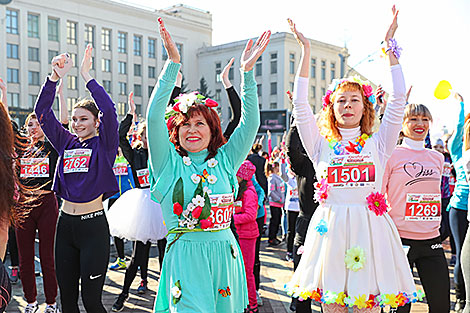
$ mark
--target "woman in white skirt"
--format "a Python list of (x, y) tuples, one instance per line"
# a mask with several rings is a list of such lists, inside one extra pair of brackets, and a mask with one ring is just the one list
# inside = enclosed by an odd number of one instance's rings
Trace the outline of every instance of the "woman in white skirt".
[(386, 162), (394, 150), (403, 118), (406, 89), (402, 72), (398, 60), (400, 49), (393, 38), (397, 25), (397, 13), (394, 8), (393, 21), (385, 37), (386, 49), (389, 58), (393, 83), (393, 91), (378, 132), (373, 134), (373, 128), (376, 121), (374, 107), (375, 99), (371, 85), (357, 77), (334, 80), (323, 99), (323, 109), (318, 126), (308, 102), (310, 43), (295, 27), (290, 19), (289, 24), (302, 49), (302, 58), (294, 87), (294, 115), (302, 142), (315, 167), (317, 178), (315, 198), (320, 204), (310, 222), (301, 260), (291, 280), (286, 286), (288, 293), (301, 301), (309, 298), (322, 303), (324, 312), (348, 312), (348, 307), (353, 307), (354, 312), (380, 312), (380, 308), (388, 305), (395, 308), (418, 299), (411, 272), (396, 228), (388, 214), (385, 199), (380, 193), (383, 173)]

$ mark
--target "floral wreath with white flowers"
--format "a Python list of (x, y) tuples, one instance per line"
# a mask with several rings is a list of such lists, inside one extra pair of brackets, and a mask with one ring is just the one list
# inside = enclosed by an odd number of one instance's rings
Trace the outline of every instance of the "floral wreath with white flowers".
[(212, 99), (207, 98), (198, 92), (196, 91), (186, 94), (181, 94), (174, 99), (175, 105), (167, 107), (165, 114), (165, 120), (169, 121), (173, 118), (179, 113), (186, 114), (191, 106), (198, 105), (204, 105), (210, 108), (214, 108), (218, 106), (218, 103)]
[(351, 77), (340, 79), (334, 79), (328, 88), (326, 95), (322, 97), (322, 101), (323, 109), (324, 110), (332, 103), (330, 99), (333, 93), (337, 90), (339, 86), (345, 82), (354, 82), (359, 84), (362, 88), (364, 94), (372, 104), (376, 104), (376, 99), (374, 94), (373, 89), (369, 81), (364, 81), (357, 75)]

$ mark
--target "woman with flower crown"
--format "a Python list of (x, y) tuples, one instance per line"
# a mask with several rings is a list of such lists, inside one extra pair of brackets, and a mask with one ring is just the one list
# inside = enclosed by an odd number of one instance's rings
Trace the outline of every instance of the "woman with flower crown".
[(324, 312), (348, 312), (348, 307), (352, 307), (354, 312), (380, 312), (381, 307), (389, 305), (395, 308), (418, 298), (407, 260), (396, 228), (388, 214), (384, 197), (380, 193), (383, 173), (386, 162), (394, 150), (403, 117), (406, 90), (403, 75), (398, 60), (400, 51), (393, 36), (397, 28), (397, 11), (393, 8), (394, 17), (385, 38), (391, 68), (393, 91), (378, 132), (373, 134), (375, 119), (373, 90), (369, 83), (356, 77), (333, 81), (323, 100), (323, 109), (318, 127), (307, 99), (310, 55), (310, 43), (296, 28), (290, 19), (290, 27), (302, 48), (302, 58), (294, 89), (294, 113), (297, 127), (303, 144), (314, 165), (317, 178), (315, 198), (320, 204), (312, 217), (306, 237), (302, 258), (291, 280), (286, 286), (288, 293), (301, 301), (309, 298), (322, 303)]
[(238, 187), (235, 173), (245, 158), (255, 137), (260, 122), (256, 89), (256, 83), (252, 69), (256, 61), (261, 55), (269, 42), (270, 32), (266, 32), (254, 43), (250, 40), (242, 54), (241, 60), (242, 92), (242, 115), (239, 123), (227, 143), (223, 136), (217, 112), (213, 108), (217, 103), (196, 93), (181, 95), (174, 106), (165, 112), (180, 66), (180, 55), (162, 20), (158, 18), (161, 37), (169, 58), (162, 71), (149, 103), (147, 115), (147, 128), (149, 151), (150, 188), (153, 197), (161, 203), (164, 219), (169, 232), (167, 250), (164, 260), (154, 312), (243, 312), (248, 303), (246, 278), (239, 247), (230, 229), (231, 218), (234, 211), (234, 195)]

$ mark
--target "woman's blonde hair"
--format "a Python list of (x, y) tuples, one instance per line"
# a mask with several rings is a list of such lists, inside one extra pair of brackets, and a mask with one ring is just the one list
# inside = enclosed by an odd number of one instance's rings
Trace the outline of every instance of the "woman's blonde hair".
[(464, 145), (464, 149), (465, 151), (470, 149), (470, 113), (468, 114), (467, 114), (465, 118), (464, 131), (464, 139), (463, 137)]
[(333, 108), (336, 96), (339, 91), (359, 91), (362, 97), (364, 106), (363, 113), (360, 123), (361, 132), (370, 135), (375, 131), (376, 119), (375, 111), (373, 105), (365, 95), (362, 87), (359, 83), (350, 81), (344, 81), (339, 85), (335, 91), (330, 97), (331, 104), (322, 110), (318, 123), (321, 134), (326, 138), (341, 141), (342, 137), (339, 131), (337, 121), (334, 112), (334, 108)]
[(405, 107), (404, 116), (404, 121), (410, 117), (415, 116), (419, 116), (426, 117), (432, 122), (433, 120), (432, 115), (428, 108), (425, 105), (421, 104), (409, 104)]

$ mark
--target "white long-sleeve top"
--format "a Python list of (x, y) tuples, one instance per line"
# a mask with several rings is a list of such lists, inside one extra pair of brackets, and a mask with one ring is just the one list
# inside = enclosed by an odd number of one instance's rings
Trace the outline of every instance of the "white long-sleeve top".
[[(406, 102), (406, 87), (402, 70), (399, 64), (390, 67), (392, 76), (393, 90), (391, 94), (390, 100), (386, 108), (381, 124), (377, 133), (373, 134), (371, 139), (374, 140), (382, 166), (385, 166), (386, 162), (390, 157), (396, 145), (400, 129), (401, 130)], [(314, 165), (318, 164), (318, 160), (321, 152), (326, 144), (328, 148), (328, 141), (321, 136), (314, 115), (308, 102), (308, 78), (297, 76), (294, 85), (294, 107), (293, 112), (297, 128), (304, 147), (307, 153)], [(342, 143), (356, 139), (360, 134), (360, 127), (352, 129), (339, 129), (342, 136)]]

